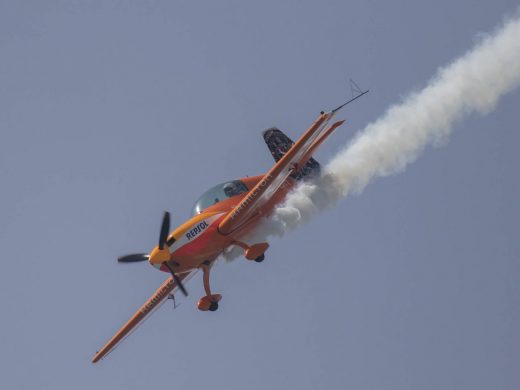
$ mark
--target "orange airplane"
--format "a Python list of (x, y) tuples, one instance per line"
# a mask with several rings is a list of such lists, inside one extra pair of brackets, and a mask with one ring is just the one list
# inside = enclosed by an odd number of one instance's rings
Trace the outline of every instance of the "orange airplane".
[(197, 201), (194, 207), (192, 217), (170, 233), (170, 216), (168, 212), (164, 213), (157, 246), (148, 254), (132, 254), (120, 257), (117, 261), (124, 263), (146, 261), (154, 267), (171, 275), (157, 290), (152, 296), (131, 318), (93, 357), (92, 362), (97, 362), (110, 352), (151, 313), (178, 290), (187, 295), (184, 282), (200, 269), (203, 273), (203, 283), (206, 295), (198, 301), (198, 309), (204, 311), (216, 311), (222, 296), (211, 292), (209, 280), (211, 268), (217, 258), (230, 246), (237, 246), (243, 249), (246, 259), (260, 262), (264, 260), (265, 253), (269, 246), (267, 242), (246, 243), (244, 237), (255, 229), (263, 217), (267, 217), (284, 198), (297, 182), (319, 174), (320, 165), (312, 156), (317, 149), (344, 121), (331, 122), (336, 113), (344, 106), (368, 92), (368, 90), (359, 94), (344, 104), (329, 112), (321, 112), (319, 117), (305, 133), (294, 143), (280, 130), (273, 128), (264, 131), (263, 137), (276, 163), (266, 174), (222, 183), (206, 191)]

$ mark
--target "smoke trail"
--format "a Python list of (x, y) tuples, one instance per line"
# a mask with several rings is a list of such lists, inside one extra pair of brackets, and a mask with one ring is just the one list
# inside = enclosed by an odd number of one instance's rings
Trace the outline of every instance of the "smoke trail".
[(426, 146), (446, 139), (451, 132), (453, 124), (472, 112), (484, 114), (493, 110), (500, 97), (520, 85), (520, 18), (517, 11), (517, 17), (506, 22), (492, 34), (484, 38), (470, 51), (446, 67), (441, 69), (425, 88), (418, 92), (410, 95), (400, 104), (392, 106), (381, 118), (367, 126), (330, 162), (317, 182), (304, 184), (298, 187), (276, 211), (268, 227), (272, 234), (280, 234), (308, 220), (315, 212), (333, 205), (339, 199), (353, 192), (360, 193), (373, 178), (398, 173), (417, 158)]
[[(349, 144), (333, 158), (325, 168), (321, 177), (314, 181), (302, 184), (288, 196), (286, 200), (250, 239), (257, 242), (271, 235), (281, 235), (307, 221), (317, 212), (333, 205), (341, 198), (353, 192), (360, 193), (373, 178), (398, 173), (417, 158), (426, 146), (446, 139), (451, 132), (453, 124), (472, 112), (487, 113), (493, 109), (501, 96), (516, 88), (520, 83), (520, 16), (517, 10), (516, 17), (505, 22), (493, 33), (485, 37), (471, 50), (444, 68), (440, 69), (424, 89), (410, 95), (401, 103), (390, 107), (382, 117), (359, 132)], [(232, 252), (224, 256), (228, 260), (234, 258), (236, 254)]]

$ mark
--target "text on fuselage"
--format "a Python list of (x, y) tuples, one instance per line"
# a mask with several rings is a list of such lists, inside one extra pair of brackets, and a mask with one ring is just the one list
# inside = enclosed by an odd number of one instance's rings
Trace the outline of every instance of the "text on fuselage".
[(188, 232), (185, 235), (188, 240), (192, 240), (193, 239), (209, 226), (207, 222), (205, 221), (203, 221), (197, 225)]

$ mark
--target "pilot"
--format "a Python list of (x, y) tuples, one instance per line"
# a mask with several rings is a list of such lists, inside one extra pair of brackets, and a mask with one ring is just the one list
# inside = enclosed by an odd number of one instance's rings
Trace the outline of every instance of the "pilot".
[(241, 193), (241, 190), (239, 185), (236, 184), (238, 183), (233, 182), (229, 182), (224, 185), (224, 192), (227, 197), (231, 197), (237, 195)]

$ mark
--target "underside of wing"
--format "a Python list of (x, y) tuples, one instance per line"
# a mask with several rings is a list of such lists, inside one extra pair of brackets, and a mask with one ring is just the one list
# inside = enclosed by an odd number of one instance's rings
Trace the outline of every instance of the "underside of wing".
[[(119, 331), (98, 351), (96, 353), (92, 360), (92, 363), (96, 363), (112, 351), (142, 323), (167, 299), (170, 294), (176, 291), (178, 287), (173, 279), (170, 277), (162, 283), (162, 284), (148, 300), (145, 304), (140, 307), (137, 311)], [(192, 272), (177, 275), (181, 281), (190, 279), (196, 272), (196, 270), (190, 271)]]
[(282, 148), (274, 149), (275, 153), (273, 157), (279, 161), (271, 168), (257, 184), (244, 198), (223, 220), (219, 226), (219, 231), (224, 234), (229, 234), (241, 227), (253, 218), (266, 212), (266, 210), (281, 189), (284, 182), (291, 176), (298, 178), (298, 174), (302, 172), (306, 167), (316, 149), (343, 121), (337, 122), (328, 127), (328, 124), (334, 115), (334, 112), (323, 113), (304, 134), (291, 146), (286, 151)]

